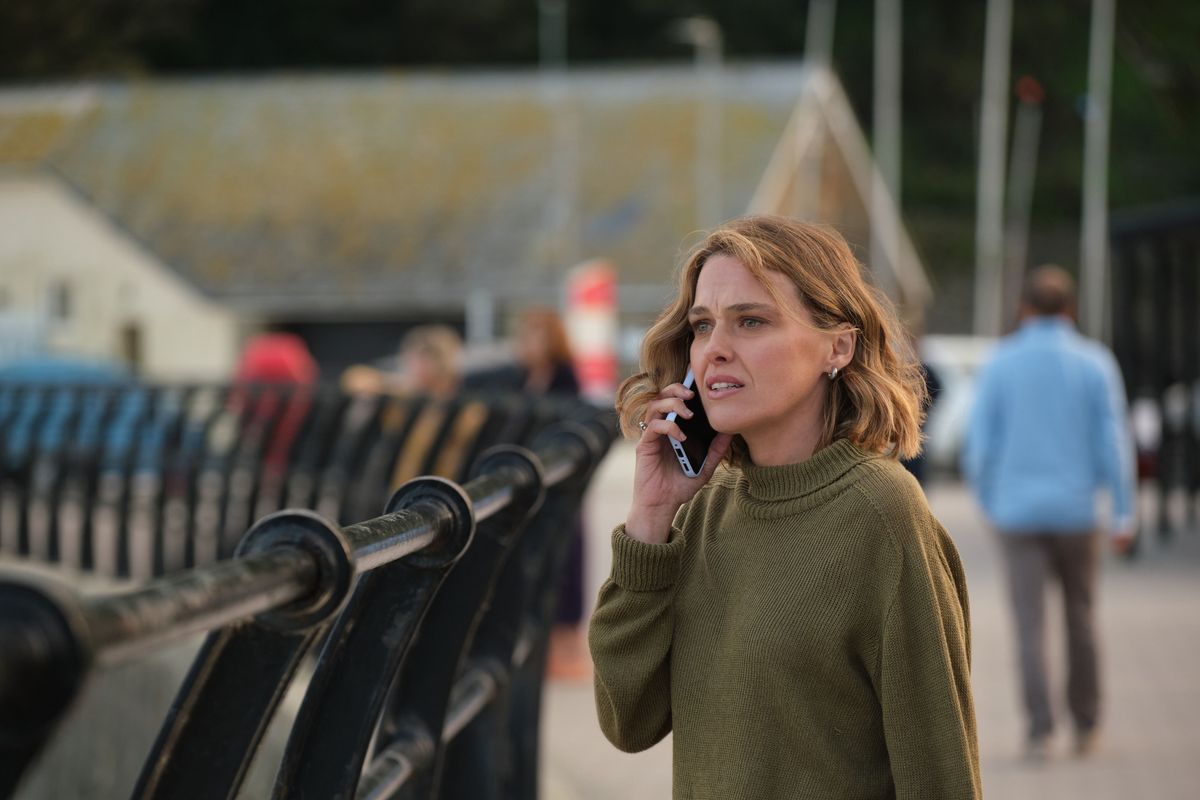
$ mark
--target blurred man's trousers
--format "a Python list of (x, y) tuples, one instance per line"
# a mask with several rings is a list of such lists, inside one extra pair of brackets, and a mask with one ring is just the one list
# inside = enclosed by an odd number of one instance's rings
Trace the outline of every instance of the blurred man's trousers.
[(1094, 618), (1094, 602), (1098, 563), (1098, 536), (1092, 531), (1075, 533), (1001, 533), (1007, 568), (1010, 592), (1016, 623), (1023, 694), (1031, 739), (1046, 737), (1054, 727), (1049, 687), (1045, 627), (1046, 589), (1049, 580), (1060, 583), (1065, 609), (1068, 669), (1067, 690), (1068, 705), (1077, 733), (1086, 733), (1097, 726), (1099, 715), (1099, 682), (1098, 651)]

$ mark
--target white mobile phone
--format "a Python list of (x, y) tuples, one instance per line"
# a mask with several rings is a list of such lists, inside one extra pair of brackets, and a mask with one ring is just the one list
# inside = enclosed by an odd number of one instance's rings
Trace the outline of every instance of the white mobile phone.
[(695, 388), (695, 376), (690, 367), (682, 383), (685, 388), (693, 390), (693, 396), (685, 401), (685, 406), (694, 413), (690, 419), (678, 416), (676, 412), (670, 412), (665, 419), (675, 422), (687, 438), (682, 443), (673, 437), (668, 438), (684, 473), (689, 477), (698, 477), (701, 473), (710, 447), (717, 433), (710, 425), (700, 397), (700, 391)]

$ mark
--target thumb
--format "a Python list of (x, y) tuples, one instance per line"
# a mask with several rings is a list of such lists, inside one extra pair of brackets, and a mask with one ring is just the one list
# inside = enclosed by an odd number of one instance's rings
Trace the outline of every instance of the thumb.
[(701, 473), (701, 477), (705, 483), (711, 478), (717, 467), (729, 451), (733, 437), (729, 434), (719, 434), (713, 441), (709, 448), (704, 467)]

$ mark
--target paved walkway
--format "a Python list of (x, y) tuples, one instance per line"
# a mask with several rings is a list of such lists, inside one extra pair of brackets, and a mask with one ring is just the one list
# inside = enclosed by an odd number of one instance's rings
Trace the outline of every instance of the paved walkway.
[[(1069, 729), (1064, 725), (1049, 764), (1032, 768), (1018, 759), (1024, 726), (1019, 713), (1012, 635), (996, 551), (967, 493), (959, 484), (947, 483), (930, 488), (930, 503), (957, 543), (966, 565), (971, 597), (974, 640), (974, 684), (986, 796), (992, 800), (1097, 800), (1140, 798), (1191, 800), (1200, 796), (1200, 535), (1192, 535), (1130, 563), (1110, 559), (1104, 569), (1100, 601), (1108, 716), (1100, 753), (1083, 762), (1069, 757)], [(554, 683), (547, 692), (544, 726), (544, 796), (549, 800), (660, 800), (670, 797), (670, 740), (644, 753), (630, 756), (616, 751), (603, 738), (596, 723), (590, 684)], [(619, 445), (602, 466), (589, 501), (589, 591), (592, 595), (609, 568), (608, 532), (626, 514), (632, 471), (632, 448)], [(1052, 650), (1055, 686), (1064, 683), (1062, 651)], [(1061, 642), (1060, 630), (1051, 628), (1052, 645)]]

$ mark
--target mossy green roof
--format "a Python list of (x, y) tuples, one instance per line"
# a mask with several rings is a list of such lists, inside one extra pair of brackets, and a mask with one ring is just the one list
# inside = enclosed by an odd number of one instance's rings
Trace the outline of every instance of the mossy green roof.
[[(91, 86), (89, 111), (71, 116), (69, 128), (45, 154), (29, 143), (36, 125), (62, 126), (61, 119), (22, 120), (0, 105), (0, 130), (19, 122), (26, 160), (39, 160), (172, 268), (209, 295), (253, 307), (407, 308), (458, 301), (473, 286), (513, 296), (556, 279), (577, 258), (611, 258), (626, 284), (668, 283), (684, 239), (699, 227), (693, 198), (695, 153), (702, 89), (691, 68), (631, 68), (571, 73), (562, 85), (536, 72), (469, 74), (380, 74), (165, 80)], [(722, 76), (720, 173), (724, 216), (743, 213), (800, 93), (801, 67), (790, 64), (728, 68)], [(567, 248), (560, 232), (562, 164), (575, 160), (574, 185), (566, 190), (578, 199), (577, 246)], [(563, 130), (576, 131), (574, 155), (555, 152)], [(556, 123), (555, 113), (563, 107), (573, 110), (570, 124)]]

